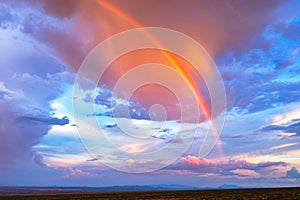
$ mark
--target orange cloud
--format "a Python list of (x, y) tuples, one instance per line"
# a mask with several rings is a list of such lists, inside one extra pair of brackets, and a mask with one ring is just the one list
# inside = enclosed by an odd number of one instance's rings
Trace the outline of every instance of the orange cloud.
[[(102, 41), (117, 33), (134, 28), (138, 25), (148, 27), (160, 27), (169, 28), (184, 33), (199, 42), (208, 52), (212, 57), (216, 57), (219, 53), (233, 49), (242, 49), (247, 48), (247, 42), (255, 35), (260, 33), (265, 27), (269, 23), (276, 19), (275, 14), (273, 11), (283, 1), (279, 0), (269, 1), (219, 1), (215, 0), (207, 1), (175, 1), (167, 0), (162, 2), (144, 1), (135, 0), (129, 1), (114, 0), (104, 3), (107, 1), (89, 1), (79, 0), (77, 1), (67, 1), (62, 5), (53, 1), (45, 1), (43, 7), (46, 13), (56, 17), (59, 19), (73, 18), (71, 25), (67, 27), (69, 31), (61, 30), (53, 31), (53, 27), (46, 26), (41, 26), (38, 33), (31, 33), (37, 38), (43, 42), (49, 43), (54, 47), (61, 58), (74, 71), (78, 70), (81, 63), (91, 50)], [(153, 62), (171, 65), (167, 58), (159, 51), (147, 50), (150, 51), (134, 52), (116, 60), (107, 71), (102, 80), (106, 84), (112, 87), (120, 77), (130, 69), (139, 64)], [(155, 103), (159, 103), (166, 107), (169, 119), (177, 119), (180, 114), (180, 109), (175, 106), (174, 95), (170, 94), (166, 90), (149, 87), (144, 92), (136, 93), (134, 97), (147, 108)], [(195, 73), (189, 63), (175, 56), (176, 60), (182, 67), (195, 81), (195, 85), (200, 86), (199, 90), (204, 94), (204, 101), (209, 105), (209, 96), (200, 76)], [(106, 6), (104, 6), (109, 4), (118, 9), (110, 9)], [(134, 23), (130, 22), (130, 19), (134, 19)], [(123, 15), (116, 11), (122, 11)], [(110, 48), (106, 52), (110, 54)], [(30, 33), (35, 30), (28, 30)], [(166, 76), (167, 78), (172, 79), (172, 77)], [(153, 101), (151, 97), (156, 97)]]
[(182, 157), (181, 156), (180, 161), (187, 163), (191, 165), (198, 165), (196, 166), (200, 165), (205, 166), (209, 164), (207, 163), (209, 163), (207, 159), (203, 158), (199, 159), (201, 158), (195, 156), (189, 155), (186, 157)]
[[(62, 19), (74, 17), (75, 26), (73, 30), (68, 30), (69, 34), (64, 36), (68, 42), (70, 37), (78, 47), (61, 49), (60, 53), (63, 54), (67, 62), (72, 61), (71, 68), (77, 69), (81, 63), (74, 63), (76, 60), (80, 62), (92, 48), (100, 42), (112, 35), (136, 27), (127, 19), (133, 19), (142, 26), (149, 27), (161, 27), (173, 29), (184, 33), (192, 37), (205, 47), (205, 48), (213, 57), (219, 53), (234, 48), (243, 48), (247, 47), (247, 42), (252, 36), (261, 32), (265, 27), (269, 23), (276, 19), (274, 11), (284, 0), (262, 1), (234, 1), (236, 0), (222, 1), (215, 0), (207, 1), (196, 1), (192, 0), (175, 2), (171, 0), (159, 1), (147, 1), (133, 0), (129, 1), (115, 0), (109, 1), (108, 3), (116, 7), (129, 17), (125, 17), (108, 8), (96, 1), (87, 1), (83, 0), (73, 1), (68, 0), (63, 2), (55, 0), (56, 1), (44, 1), (43, 7), (46, 13)], [(47, 41), (53, 41), (54, 47), (62, 48), (61, 39), (57, 40), (50, 39), (58, 36), (54, 34), (45, 34), (44, 30), (39, 30), (41, 34), (45, 35)]]

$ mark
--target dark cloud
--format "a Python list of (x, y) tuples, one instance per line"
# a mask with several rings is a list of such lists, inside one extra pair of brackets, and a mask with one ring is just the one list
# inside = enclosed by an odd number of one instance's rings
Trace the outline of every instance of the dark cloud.
[(129, 116), (133, 119), (140, 119), (149, 120), (150, 118), (148, 112), (140, 103), (136, 102), (129, 102), (129, 106), (121, 104), (114, 107), (112, 111), (114, 115), (115, 115), (118, 117), (127, 117), (129, 111)]
[[(248, 113), (252, 113), (272, 108), (278, 107), (278, 106), (300, 101), (300, 94), (299, 83), (295, 82), (273, 82), (265, 76), (253, 73), (243, 82), (241, 78), (240, 80), (236, 79), (228, 84), (232, 91), (229, 94), (228, 98), (230, 103), (228, 109), (233, 107), (237, 107), (242, 109)], [(265, 82), (257, 83), (257, 80), (262, 80), (266, 78)], [(258, 79), (252, 81), (253, 79)]]
[(260, 130), (264, 132), (272, 131), (277, 130), (275, 131), (280, 130), (284, 130), (285, 128), (285, 126), (271, 125), (266, 127), (265, 127)]
[(286, 177), (289, 178), (300, 178), (300, 174), (296, 168), (294, 167), (291, 168), (291, 169), (286, 172)]
[[(70, 18), (78, 11), (77, 4), (81, 1), (74, 0), (58, 1), (60, 0), (46, 1), (28, 0), (30, 1), (6, 1), (1, 4), (0, 9), (0, 28), (4, 29), (8, 29), (8, 28), (20, 31), (28, 35), (30, 38), (42, 43), (48, 47), (52, 48), (52, 49), (57, 56), (56, 59), (60, 60), (60, 62), (65, 64), (69, 67), (78, 69), (87, 52), (82, 50), (85, 49), (85, 42), (78, 38), (75, 32), (73, 23), (75, 19), (73, 20), (65, 20), (66, 18)], [(53, 70), (53, 67), (49, 67), (48, 70)], [(36, 61), (36, 59), (31, 58), (31, 61)]]
[(104, 116), (111, 117), (124, 118), (128, 118), (129, 115), (131, 119), (140, 119), (149, 120), (150, 118), (147, 110), (142, 106), (138, 103), (134, 103), (130, 105), (131, 106), (121, 104), (114, 107), (110, 109), (108, 109), (108, 111), (91, 114), (87, 115), (88, 116)]
[(31, 152), (33, 146), (39, 143), (43, 137), (47, 133), (50, 128), (48, 125), (38, 124), (34, 125), (23, 123), (16, 124), (16, 119), (20, 113), (22, 113), (25, 111), (15, 107), (9, 102), (5, 102), (1, 101), (0, 104), (1, 109), (0, 116), (0, 127), (1, 125), (0, 134), (1, 138), (0, 145), (0, 163), (1, 163), (0, 167), (15, 164), (19, 162), (31, 160), (32, 155)]
[[(202, 44), (213, 56), (231, 49), (248, 49), (248, 43), (255, 35), (260, 34), (267, 24), (271, 23), (276, 20), (276, 8), (285, 2), (282, 0), (275, 0), (266, 2), (256, 1), (237, 1), (233, 0), (227, 1), (189, 1), (189, 3), (179, 1), (174, 3), (169, 0), (155, 4), (151, 2), (134, 0), (129, 2), (117, 0), (108, 2), (119, 8), (144, 26), (162, 27), (169, 28), (180, 31), (192, 37)], [(33, 14), (28, 16), (23, 21), (23, 31), (36, 39), (53, 47), (56, 51), (61, 59), (65, 61), (71, 69), (77, 70), (87, 53), (101, 41), (114, 34), (135, 27), (122, 17), (106, 8), (96, 1), (73, 1), (69, 0), (63, 1), (53, 0), (55, 1), (32, 1), (41, 5), (46, 15), (55, 16), (57, 21), (41, 20), (42, 16)], [(74, 24), (67, 23), (63, 19), (72, 17)], [(68, 31), (65, 31), (64, 25), (68, 27)], [(23, 7), (27, 7), (33, 4), (30, 4)], [(115, 76), (111, 74), (110, 77)]]
[(61, 126), (65, 125), (69, 123), (69, 120), (67, 116), (63, 117), (62, 119), (49, 117), (50, 116), (41, 117), (25, 116), (21, 116), (23, 117), (19, 117), (15, 120), (17, 120), (17, 123), (35, 124), (55, 125), (61, 125)]
[(98, 158), (93, 158), (85, 161), (90, 162), (91, 162), (99, 160)]
[[(285, 1), (270, 1), (262, 3), (263, 2), (257, 0), (253, 1), (234, 1), (236, 0), (222, 1), (213, 0), (211, 1), (196, 1), (190, 0), (187, 2), (179, 1), (175, 3), (169, 0), (155, 4), (152, 2), (134, 0), (129, 3), (118, 0), (111, 1), (112, 5), (116, 5), (135, 19), (144, 26), (154, 26), (170, 28), (187, 34), (194, 38), (203, 45), (209, 52), (214, 54), (234, 48), (245, 48), (245, 44), (250, 40), (252, 36), (260, 33), (266, 25), (274, 20), (275, 13), (272, 11)], [(152, 9), (146, 9), (151, 6)]]
[(54, 21), (56, 20), (51, 21), (51, 20), (46, 21), (42, 20), (38, 14), (33, 14), (27, 16), (23, 22), (23, 25), (21, 31), (26, 34), (32, 37), (38, 41), (45, 44), (54, 49), (60, 60), (64, 63), (69, 67), (71, 66), (74, 67), (79, 68), (80, 65), (85, 55), (82, 51), (82, 45), (79, 40), (76, 39), (76, 35), (71, 28), (68, 32), (63, 28), (63, 24), (57, 25), (60, 23)]
[(105, 85), (104, 85), (100, 87), (98, 91), (98, 95), (95, 97), (94, 102), (95, 103), (99, 105), (103, 105), (107, 107), (107, 108), (111, 108), (115, 106), (116, 104), (116, 102), (114, 98), (113, 97), (113, 92)]
[[(237, 50), (231, 56), (225, 55), (228, 59), (221, 68), (229, 96), (230, 105), (245, 109), (249, 112), (254, 112), (276, 106), (281, 103), (285, 104), (299, 100), (299, 82), (289, 83), (274, 80), (284, 74), (288, 77), (299, 73), (297, 62), (298, 53), (294, 49), (298, 46), (299, 32), (297, 24), (291, 24), (287, 29), (277, 26), (275, 35), (284, 30), (283, 39), (273, 35), (271, 36), (275, 38), (253, 37), (265, 30), (266, 24), (271, 24), (278, 19), (273, 11), (284, 1), (214, 1), (195, 1), (174, 3), (170, 1), (166, 1), (157, 3), (133, 0), (129, 2), (119, 1), (111, 1), (143, 25), (165, 27), (181, 31), (191, 36), (202, 44), (214, 57), (228, 50)], [(30, 45), (22, 45), (12, 43), (12, 46), (20, 46), (20, 51), (27, 50), (32, 56), (23, 54), (26, 59), (15, 57), (7, 62), (0, 63), (1, 79), (9, 89), (16, 91), (20, 90), (21, 97), (16, 97), (16, 93), (0, 92), (0, 168), (11, 163), (31, 160), (43, 167), (43, 156), (33, 153), (33, 147), (40, 142), (50, 129), (52, 125), (63, 125), (69, 122), (68, 118), (59, 119), (51, 116), (50, 102), (61, 95), (63, 91), (60, 80), (52, 80), (53, 76), (47, 76), (65, 70), (55, 62), (49, 63), (43, 56), (38, 58), (28, 50)], [(22, 8), (11, 6), (16, 9), (14, 13), (21, 13), (26, 9), (17, 27), (29, 38), (35, 52), (40, 51), (41, 43), (52, 50), (40, 54), (54, 55), (55, 59), (62, 61), (68, 65), (69, 69), (77, 70), (81, 62), (91, 48), (107, 37), (115, 33), (132, 28), (132, 25), (113, 13), (92, 1), (45, 1), (36, 3), (42, 7), (30, 8), (30, 3)], [(168, 169), (177, 170), (185, 169), (201, 173), (234, 174), (231, 170), (244, 169), (258, 171), (272, 167), (286, 166), (285, 162), (250, 163), (246, 161), (237, 161), (215, 162), (191, 157), (183, 159)], [(149, 119), (148, 112), (142, 105), (130, 102), (129, 111), (132, 118), (141, 119)], [(97, 99), (93, 99), (87, 94), (85, 102), (95, 102), (100, 105), (105, 105), (108, 109), (114, 109), (108, 93), (98, 94)], [(7, 29), (15, 18), (8, 10), (0, 10), (0, 26)], [(282, 129), (299, 130), (299, 125), (297, 121), (291, 126), (278, 127)], [(127, 108), (123, 105), (117, 111), (119, 117), (126, 116)], [(85, 174), (80, 170), (71, 170), (70, 173), (75, 176)], [(112, 110), (110, 110), (100, 115), (112, 116)], [(4, 56), (8, 58), (8, 52), (3, 47)], [(299, 173), (293, 169), (290, 174), (294, 175)], [(123, 70), (117, 69), (116, 74)], [(44, 63), (37, 60), (46, 60)], [(290, 43), (288, 39), (295, 40)]]
[(65, 0), (63, 1), (59, 0), (55, 0), (47, 1), (49, 0), (45, 0), (41, 1), (38, 1), (38, 2), (43, 4), (43, 7), (46, 13), (57, 17), (60, 18), (69, 18), (73, 16), (77, 8), (76, 9), (78, 1), (79, 0)]
[(283, 22), (271, 24), (258, 36), (252, 38), (251, 50), (245, 51), (234, 51), (221, 55), (218, 59), (218, 64), (221, 71), (227, 92), (228, 104), (228, 109), (235, 107), (240, 109), (247, 113), (251, 113), (260, 111), (278, 106), (300, 101), (300, 85), (298, 80), (299, 70), (299, 51), (297, 50), (300, 44), (300, 38), (297, 34), (297, 40), (281, 33), (294, 22), (289, 21), (284, 23), (284, 28), (281, 27)]
[(38, 166), (42, 167), (46, 167), (48, 165), (45, 164), (43, 159), (44, 159), (42, 155), (37, 152), (33, 152), (33, 158), (34, 164), (35, 162)]
[(165, 128), (159, 131), (161, 133), (162, 132), (169, 133), (171, 133), (169, 132), (173, 130), (169, 128)]
[[(35, 152), (34, 146), (40, 143), (53, 125), (64, 125), (70, 122), (67, 118), (58, 119), (60, 118), (53, 117), (52, 113), (51, 102), (62, 94), (66, 83), (63, 78), (64, 74), (63, 72), (64, 68), (57, 58), (53, 57), (53, 53), (49, 53), (49, 49), (39, 42), (29, 37), (34, 32), (28, 32), (26, 36), (18, 30), (12, 29), (7, 32), (1, 32), (1, 38), (4, 37), (1, 41), (1, 45), (3, 53), (0, 57), (0, 137), (0, 169), (9, 169), (19, 165), (34, 163), (42, 166), (42, 156)], [(5, 5), (0, 6), (7, 6), (7, 11), (14, 17), (6, 17), (5, 20), (18, 25), (13, 28), (24, 28), (23, 22), (30, 19), (27, 14), (23, 14), (22, 6), (25, 2), (18, 4), (12, 1)], [(34, 26), (39, 26), (38, 21), (44, 21), (39, 17), (32, 17)], [(27, 7), (29, 13), (33, 13), (30, 7)], [(3, 22), (3, 13), (1, 13), (2, 19)], [(16, 16), (22, 16), (22, 19)], [(11, 35), (6, 34), (11, 32)]]
[[(229, 50), (236, 50), (238, 55), (241, 50), (251, 50), (253, 44), (261, 44), (258, 48), (252, 50), (246, 57), (240, 58), (236, 55), (231, 56), (225, 55), (232, 63), (225, 63), (222, 73), (227, 81), (225, 83), (228, 94), (229, 109), (233, 107), (239, 107), (252, 112), (256, 112), (284, 101), (295, 101), (300, 98), (295, 92), (295, 98), (285, 98), (271, 102), (272, 91), (262, 91), (256, 89), (275, 77), (269, 74), (281, 74), (272, 72), (267, 75), (258, 70), (263, 66), (274, 65), (274, 69), (283, 69), (295, 63), (295, 59), (291, 58), (290, 53), (282, 44), (279, 48), (272, 48), (266, 53), (261, 48), (263, 44), (267, 47), (274, 43), (269, 39), (258, 37), (268, 24), (276, 23), (276, 8), (285, 2), (278, 0), (267, 2), (253, 1), (249, 2), (245, 1), (191, 1), (187, 4), (182, 2), (172, 3), (167, 1), (153, 7), (153, 3), (142, 1), (133, 1), (125, 3), (117, 0), (109, 2), (122, 10), (145, 26), (154, 26), (170, 28), (183, 32), (197, 40), (215, 57)], [(46, 16), (42, 17), (42, 13), (32, 13), (26, 16), (22, 22), (22, 32), (53, 48), (61, 60), (67, 64), (69, 68), (77, 70), (84, 58), (88, 53), (90, 49), (112, 34), (132, 28), (131, 24), (95, 1), (58, 1), (44, 1), (37, 3), (42, 5), (44, 12), (51, 16), (55, 16), (55, 20)], [(115, 104), (104, 93), (95, 98), (95, 102), (110, 107)], [(122, 70), (112, 70), (108, 80), (112, 80), (120, 74)], [(147, 114), (142, 111), (130, 113), (135, 119), (144, 115), (147, 119)], [(254, 72), (247, 71), (259, 63), (260, 67), (254, 67)], [(231, 61), (239, 61), (238, 65), (233, 68), (227, 67), (238, 64)], [(266, 95), (266, 97), (255, 99), (252, 98)], [(87, 95), (85, 100), (92, 100)], [(70, 22), (63, 19), (72, 18)], [(68, 26), (68, 31), (65, 30), (64, 26)], [(141, 102), (145, 102), (146, 100), (137, 99)], [(153, 9), (147, 10), (150, 5)], [(281, 96), (288, 95), (282, 92)], [(160, 17), (164, 12), (164, 18)], [(246, 94), (252, 94), (251, 98)], [(173, 105), (171, 110), (175, 110)]]
[(111, 90), (107, 87), (109, 86), (103, 85), (98, 88), (97, 89), (97, 94), (95, 98), (93, 98), (91, 93), (87, 93), (83, 99), (84, 102), (89, 103), (94, 103), (98, 105), (101, 105), (107, 108), (108, 109), (110, 109), (116, 106), (116, 102), (114, 98), (113, 99), (113, 94), (112, 90)]
[(116, 124), (112, 124), (114, 125), (106, 125), (105, 128), (115, 128), (119, 126)]
[(283, 125), (281, 126), (277, 125), (273, 125), (262, 128), (261, 130), (265, 132), (274, 131), (282, 131), (286, 133), (294, 133), (297, 135), (295, 136), (300, 136), (300, 121), (298, 121), (298, 122), (290, 124), (290, 125), (283, 126)]
[[(37, 116), (19, 116), (29, 111), (27, 107), (14, 106), (14, 103), (2, 100), (0, 103), (1, 112), (0, 110), (0, 134), (1, 138), (0, 143), (0, 169), (2, 165), (4, 167), (11, 165), (20, 164), (19, 162), (29, 162), (29, 160), (33, 160), (36, 163), (41, 166), (42, 164), (42, 157), (37, 152), (33, 151), (33, 147), (39, 143), (40, 143), (44, 136), (46, 135), (53, 125), (64, 125), (70, 122), (66, 117), (61, 119), (50, 117), (47, 113), (43, 113), (45, 116), (41, 116), (42, 112)], [(35, 110), (36, 113), (41, 111)]]
[(95, 98), (92, 97), (92, 94), (89, 93), (84, 96), (83, 100), (84, 102), (89, 103), (95, 103), (95, 104), (103, 106), (105, 108), (105, 112), (98, 112), (87, 116), (101, 116), (116, 117), (121, 118), (128, 117), (128, 115), (133, 119), (145, 119), (149, 120), (150, 118), (148, 112), (148, 110), (142, 105), (138, 102), (136, 102), (124, 99), (119, 99), (119, 100), (123, 102), (124, 103), (117, 103), (118, 100), (113, 94), (113, 93), (114, 92), (105, 85), (101, 85), (103, 86), (97, 88), (97, 94)]
[[(172, 134), (172, 129), (169, 128), (165, 128), (160, 130), (159, 129), (158, 134), (154, 135), (152, 135), (152, 137), (162, 139), (169, 139), (165, 141), (167, 142), (167, 143), (172, 141), (172, 136), (174, 136), (173, 132)], [(183, 142), (179, 139), (176, 139), (175, 142), (179, 142), (177, 143)], [(154, 130), (156, 129), (158, 128), (154, 128)]]

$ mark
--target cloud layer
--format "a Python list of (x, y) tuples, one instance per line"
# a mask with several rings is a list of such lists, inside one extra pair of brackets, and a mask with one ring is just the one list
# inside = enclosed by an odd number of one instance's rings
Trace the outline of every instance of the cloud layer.
[[(201, 186), (207, 184), (216, 185), (225, 183), (250, 186), (263, 185), (276, 186), (299, 185), (299, 156), (300, 132), (299, 116), (300, 100), (299, 68), (300, 60), (300, 10), (297, 1), (225, 1), (203, 1), (175, 2), (171, 1), (155, 2), (134, 0), (129, 2), (115, 0), (108, 3), (118, 8), (111, 9), (101, 1), (68, 0), (64, 1), (34, 1), (21, 2), (13, 1), (4, 1), (0, 6), (0, 48), (2, 53), (0, 57), (0, 185), (58, 185), (97, 185), (121, 184), (176, 183)], [(85, 113), (85, 117), (96, 117), (111, 139), (119, 145), (121, 150), (134, 152), (153, 151), (171, 142), (176, 134), (177, 122), (173, 121), (165, 127), (144, 129), (150, 119), (149, 107), (154, 103), (160, 103), (166, 107), (170, 119), (177, 120), (180, 112), (175, 96), (164, 89), (156, 87), (142, 88), (129, 100), (114, 98), (112, 89), (115, 82), (130, 69), (137, 65), (155, 61), (165, 64), (170, 64), (159, 51), (149, 50), (142, 52), (133, 52), (118, 59), (109, 67), (101, 80), (94, 96), (94, 91), (82, 87), (83, 93), (73, 98), (72, 93), (74, 77), (82, 61), (97, 44), (112, 35), (135, 27), (138, 23), (144, 26), (155, 26), (169, 28), (185, 33), (201, 44), (215, 60), (223, 78), (227, 95), (227, 121), (217, 145), (207, 158), (199, 158), (197, 154), (207, 128), (205, 123), (201, 123), (195, 138), (185, 123), (183, 130), (183, 137), (174, 141), (177, 145), (194, 138), (193, 143), (175, 163), (161, 170), (147, 174), (134, 175), (121, 173), (108, 169), (87, 153), (81, 143), (77, 133), (78, 127), (72, 116), (72, 100), (79, 99), (83, 105), (92, 105), (96, 107), (95, 113)], [(122, 121), (130, 127), (135, 123), (134, 130), (142, 136), (150, 136), (142, 142), (134, 142), (120, 130), (113, 117), (121, 118), (126, 116), (128, 105), (129, 114), (134, 120), (129, 123), (127, 118)], [(175, 57), (197, 83), (208, 103), (210, 96), (202, 79), (185, 60)], [(141, 161), (127, 160), (125, 166), (138, 165)], [(117, 116), (113, 116), (117, 104), (122, 107), (117, 111)], [(130, 22), (129, 18), (134, 18), (137, 22)], [(122, 17), (125, 12), (129, 17)], [(155, 74), (145, 74), (141, 77)]]

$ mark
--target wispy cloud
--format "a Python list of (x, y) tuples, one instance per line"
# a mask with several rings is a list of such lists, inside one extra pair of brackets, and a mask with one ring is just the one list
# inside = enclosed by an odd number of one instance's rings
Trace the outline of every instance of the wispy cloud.
[(296, 119), (298, 120), (293, 120), (291, 124), (289, 125), (272, 125), (262, 128), (261, 130), (265, 132), (274, 131), (281, 131), (285, 133), (293, 133), (292, 137), (293, 136), (299, 136), (300, 134), (300, 120)]

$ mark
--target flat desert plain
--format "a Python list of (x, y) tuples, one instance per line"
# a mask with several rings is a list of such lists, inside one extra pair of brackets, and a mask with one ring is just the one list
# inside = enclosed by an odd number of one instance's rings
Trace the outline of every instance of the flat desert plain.
[(74, 191), (64, 192), (50, 191), (46, 189), (40, 193), (26, 193), (25, 189), (22, 193), (13, 193), (12, 187), (10, 193), (4, 192), (2, 187), (0, 195), (0, 199), (43, 199), (99, 199), (116, 199), (120, 200), (129, 199), (183, 199), (221, 199), (225, 200), (244, 199), (300, 199), (300, 188), (275, 188), (253, 189), (237, 189), (215, 190), (198, 190), (176, 191), (142, 191), (102, 192), (86, 191), (88, 192), (80, 191)]

